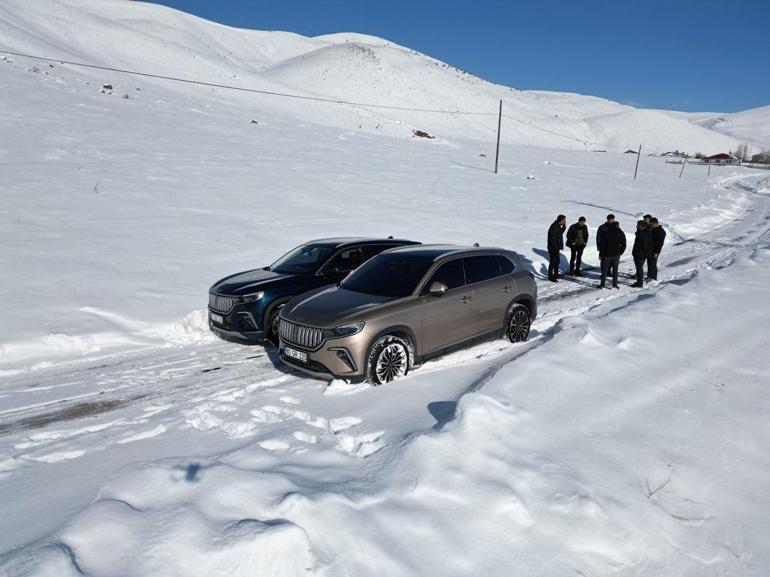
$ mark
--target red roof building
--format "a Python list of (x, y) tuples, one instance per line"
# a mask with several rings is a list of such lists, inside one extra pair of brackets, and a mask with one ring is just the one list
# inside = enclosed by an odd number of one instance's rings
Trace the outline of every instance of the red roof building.
[(722, 164), (739, 164), (739, 159), (727, 153), (721, 153), (710, 156), (703, 158), (703, 162), (709, 163)]

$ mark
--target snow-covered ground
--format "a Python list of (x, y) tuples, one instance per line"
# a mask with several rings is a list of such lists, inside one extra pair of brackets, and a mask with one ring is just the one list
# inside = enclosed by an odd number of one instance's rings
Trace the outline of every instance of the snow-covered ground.
[[(635, 155), (621, 153), (631, 145), (719, 152), (742, 142), (664, 112), (640, 110), (580, 95), (517, 91), (493, 85), (384, 40), (347, 33), (312, 39), (286, 33), (236, 31), (157, 6), (111, 0), (9, 0), (0, 5), (0, 271), (0, 575), (228, 575), (656, 575), (767, 575), (770, 460), (762, 453), (770, 440), (766, 364), (770, 246), (770, 181), (765, 171), (718, 167), (678, 166), (643, 155), (634, 181)], [(529, 343), (490, 342), (425, 364), (404, 379), (385, 387), (316, 382), (280, 365), (273, 349), (226, 344), (209, 335), (206, 324), (207, 287), (224, 274), (264, 265), (303, 240), (334, 235), (393, 235), (421, 240), (505, 246), (521, 253), (540, 279), (547, 268), (544, 247), (546, 227), (558, 213), (587, 216), (592, 234), (608, 212), (615, 212), (630, 238), (635, 220), (648, 211), (660, 218), (669, 233), (658, 284), (641, 290), (596, 291), (596, 253), (586, 250), (588, 278), (540, 284), (540, 312)], [(5, 56), (3, 49), (261, 89), (425, 109), (495, 110), (497, 98), (506, 101), (500, 174), (492, 174), (496, 117), (435, 114), (282, 99)], [(413, 128), (435, 133), (436, 140), (411, 138)], [(770, 132), (756, 112), (759, 139)]]

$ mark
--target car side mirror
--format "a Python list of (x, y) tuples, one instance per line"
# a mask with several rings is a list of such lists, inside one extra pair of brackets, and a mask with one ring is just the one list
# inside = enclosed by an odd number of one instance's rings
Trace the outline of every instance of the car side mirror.
[(428, 290), (428, 294), (435, 296), (440, 296), (444, 294), (448, 290), (448, 286), (443, 283), (438, 281), (434, 281), (430, 286)]

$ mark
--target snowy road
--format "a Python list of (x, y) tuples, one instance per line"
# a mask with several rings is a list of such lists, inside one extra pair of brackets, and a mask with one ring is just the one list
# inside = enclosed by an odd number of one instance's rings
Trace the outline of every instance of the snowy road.
[[(1, 535), (0, 552), (7, 551), (48, 535), (93, 500), (98, 489), (133, 462), (185, 455), (187, 459), (202, 460), (257, 444), (265, 451), (267, 469), (288, 471), (302, 479), (303, 463), (313, 461), (314, 482), (352, 482), (365, 479), (376, 486), (380, 473), (406, 439), (451, 421), (457, 400), (468, 391), (480, 389), (500, 368), (552, 338), (558, 338), (558, 322), (599, 307), (609, 310), (625, 307), (673, 284), (683, 285), (704, 269), (729, 266), (736, 256), (770, 244), (770, 197), (758, 192), (760, 176), (727, 178), (722, 185), (747, 196), (746, 208), (739, 218), (708, 235), (692, 237), (671, 230), (661, 263), (661, 283), (644, 289), (595, 290), (597, 270), (589, 268), (587, 277), (540, 285), (540, 313), (528, 344), (514, 345), (501, 341), (491, 342), (427, 363), (399, 382), (379, 388), (336, 382), (329, 386), (281, 366), (274, 350), (212, 341), (189, 346), (155, 349), (57, 365), (5, 378), (0, 389), (0, 483), (4, 494), (15, 494), (16, 500), (0, 505), (0, 516), (18, 529)], [(631, 273), (629, 256), (625, 258), (621, 271)], [(195, 476), (196, 464), (192, 461), (185, 474)]]

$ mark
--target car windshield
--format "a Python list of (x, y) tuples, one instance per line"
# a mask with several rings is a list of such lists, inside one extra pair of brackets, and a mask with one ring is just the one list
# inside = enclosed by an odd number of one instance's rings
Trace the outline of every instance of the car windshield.
[(315, 273), (322, 264), (331, 256), (332, 250), (329, 246), (323, 245), (311, 245), (301, 245), (288, 253), (271, 265), (270, 270), (280, 273), (289, 274), (304, 274)]
[(403, 297), (413, 293), (418, 284), (433, 263), (433, 258), (425, 256), (383, 253), (371, 259), (362, 265), (347, 277), (341, 286), (348, 290), (381, 296), (392, 297)]

